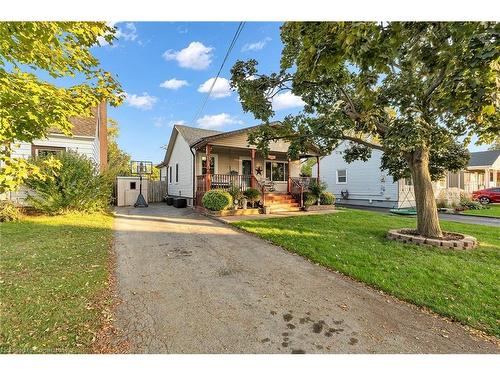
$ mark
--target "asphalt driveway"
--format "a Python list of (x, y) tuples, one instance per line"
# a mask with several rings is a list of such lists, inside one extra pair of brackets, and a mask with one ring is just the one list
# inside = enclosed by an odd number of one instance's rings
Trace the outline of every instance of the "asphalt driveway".
[(423, 312), (408, 304), (403, 303), (334, 272), (329, 271), (267, 242), (196, 213), (190, 209), (178, 209), (164, 205), (153, 205), (148, 208), (118, 208), (115, 219), (118, 291), (122, 302), (117, 308), (116, 323), (119, 338), (129, 341), (131, 351), (135, 353), (425, 353), (500, 352), (495, 344), (472, 335), (462, 326)]

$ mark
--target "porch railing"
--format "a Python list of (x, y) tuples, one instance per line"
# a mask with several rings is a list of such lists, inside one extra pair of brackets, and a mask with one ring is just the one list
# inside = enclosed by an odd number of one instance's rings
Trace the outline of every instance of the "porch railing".
[(233, 187), (237, 187), (241, 191), (243, 192), (252, 186), (252, 179), (255, 176), (249, 175), (241, 175), (219, 174), (208, 174), (196, 176), (196, 204), (201, 204), (201, 200), (205, 192), (209, 190), (216, 189), (228, 190)]
[(309, 192), (309, 186), (312, 181), (318, 179), (315, 177), (289, 177), (290, 193), (294, 199), (300, 203), (300, 207), (304, 207), (304, 193)]

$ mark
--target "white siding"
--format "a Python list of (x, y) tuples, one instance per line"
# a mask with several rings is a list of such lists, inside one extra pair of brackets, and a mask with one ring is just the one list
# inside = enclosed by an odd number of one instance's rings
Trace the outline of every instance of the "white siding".
[[(172, 166), (172, 182), (170, 182), (170, 175), (168, 178), (168, 194), (174, 196), (193, 197), (193, 158), (188, 144), (182, 136), (183, 135), (178, 134), (169, 159), (167, 165), (168, 167)], [(177, 183), (175, 180), (175, 166), (177, 163), (179, 167), (179, 179)]]
[[(36, 140), (32, 143), (37, 146), (43, 146), (64, 147), (68, 151), (73, 151), (85, 155), (93, 160), (97, 164), (99, 164), (99, 141), (95, 138), (69, 137), (52, 135), (44, 140)], [(30, 143), (20, 142), (13, 147), (12, 157), (20, 157), (27, 158), (32, 156), (31, 145)]]
[[(343, 158), (343, 152), (346, 147), (345, 143), (341, 143), (331, 154), (325, 157), (320, 160), (320, 178), (328, 184), (328, 191), (332, 192), (337, 198), (340, 203), (392, 207), (397, 204), (398, 194), (398, 183), (393, 181), (393, 179), (387, 172), (380, 169), (382, 152), (377, 150), (372, 150), (372, 156), (367, 162), (361, 161), (356, 161), (349, 164)], [(347, 172), (347, 182), (344, 184), (337, 183), (337, 170), (343, 170), (344, 168)], [(341, 190), (347, 190), (349, 194), (349, 200), (341, 200)], [(313, 168), (313, 176), (317, 177), (317, 170), (315, 165)]]
[[(73, 151), (85, 155), (95, 162), (99, 167), (99, 143), (97, 138), (71, 137), (60, 135), (52, 135), (44, 140), (36, 140), (32, 142), (36, 146), (42, 146), (63, 147), (68, 151)], [(14, 145), (13, 148), (12, 157), (21, 158), (28, 158), (32, 156), (32, 144), (25, 142), (21, 142)], [(26, 197), (26, 191), (22, 187), (16, 192), (10, 192), (1, 197), (0, 198), (1, 199), (7, 198), (20, 204), (23, 204)]]

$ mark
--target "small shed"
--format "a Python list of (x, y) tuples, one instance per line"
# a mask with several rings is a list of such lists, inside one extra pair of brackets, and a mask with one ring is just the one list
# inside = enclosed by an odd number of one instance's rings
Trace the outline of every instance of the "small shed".
[[(137, 200), (140, 190), (140, 176), (118, 176), (116, 183), (117, 187), (116, 191), (117, 193), (117, 206), (133, 206)], [(148, 182), (149, 182), (147, 177), (143, 177), (142, 182), (142, 194), (147, 203), (148, 201)]]

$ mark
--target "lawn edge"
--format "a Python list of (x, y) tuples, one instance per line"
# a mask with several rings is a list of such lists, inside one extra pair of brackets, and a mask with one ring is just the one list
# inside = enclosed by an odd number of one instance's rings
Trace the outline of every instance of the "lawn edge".
[(500, 338), (486, 332), (477, 328), (472, 327), (458, 320), (456, 320), (449, 316), (443, 315), (426, 306), (416, 304), (396, 296), (379, 288), (376, 286), (355, 278), (353, 276), (347, 275), (336, 269), (328, 267), (319, 263), (313, 261), (305, 256), (301, 255), (286, 248), (272, 241), (237, 226), (237, 224), (243, 221), (238, 222), (230, 223), (223, 223), (230, 226), (236, 230), (251, 235), (277, 247), (288, 253), (301, 258), (328, 271), (336, 274), (346, 280), (357, 283), (372, 290), (372, 291), (394, 300), (393, 302), (404, 304), (413, 309), (415, 309), (426, 314), (445, 321), (451, 324), (458, 324), (473, 337), (491, 342), (500, 348)]
[(119, 297), (116, 272), (117, 253), (114, 244), (114, 222), (115, 216), (113, 212), (108, 213), (112, 218), (113, 222), (111, 228), (112, 233), (109, 240), (107, 248), (107, 258), (106, 267), (107, 275), (106, 288), (100, 296), (94, 302), (101, 311), (100, 320), (100, 328), (93, 337), (93, 341), (90, 349), (92, 354), (125, 354), (129, 352), (129, 343), (126, 341), (121, 341), (117, 340), (117, 329), (114, 323), (117, 309), (122, 302)]

